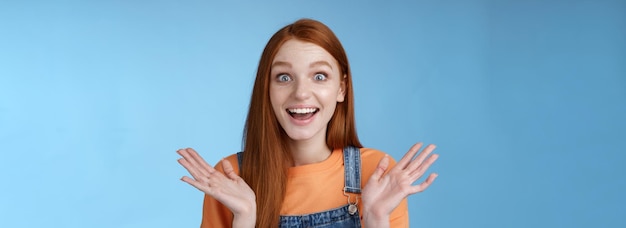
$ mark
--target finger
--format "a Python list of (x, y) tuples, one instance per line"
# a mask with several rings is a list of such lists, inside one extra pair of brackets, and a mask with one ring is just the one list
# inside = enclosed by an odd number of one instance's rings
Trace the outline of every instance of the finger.
[(385, 155), (379, 162), (377, 167), (376, 169), (370, 178), (373, 178), (373, 180), (378, 181), (383, 175), (387, 169), (389, 165), (389, 159), (388, 155)]
[(199, 182), (187, 176), (184, 176), (180, 179), (183, 181), (191, 185), (195, 185), (200, 183)]
[(186, 159), (182, 158), (181, 158), (177, 160), (192, 176), (195, 180), (200, 180), (200, 178), (204, 176), (201, 172), (198, 171), (197, 167), (196, 167), (189, 163)]
[(200, 167), (196, 167), (195, 163), (191, 162), (193, 161), (193, 159), (187, 150), (188, 149), (180, 149), (176, 151), (182, 158), (183, 160), (187, 161), (188, 166), (191, 167), (198, 169)]
[(197, 162), (197, 163), (203, 167), (208, 167), (207, 170), (209, 170), (212, 172), (214, 171), (213, 167), (206, 162), (194, 149), (190, 148), (188, 148), (188, 150), (190, 154)]
[(200, 182), (186, 176), (183, 176), (181, 179), (182, 181), (187, 183), (191, 185), (197, 189), (206, 193), (206, 194), (210, 194), (210, 188), (206, 185), (204, 185)]
[(428, 188), (434, 181), (438, 176), (438, 174), (434, 173), (433, 173), (429, 175), (429, 176), (424, 182), (418, 185), (414, 186), (412, 186), (412, 194), (420, 192), (422, 192)]
[(227, 160), (223, 159), (222, 162), (222, 166), (225, 174), (229, 179), (234, 180), (238, 179), (239, 177), (234, 171), (234, 169), (231, 163)]
[(410, 173), (411, 178), (414, 178), (411, 180), (416, 180), (420, 178), (428, 169), (438, 158), (440, 156), (437, 154), (433, 154), (432, 156), (428, 157), (428, 159), (417, 168)]
[(424, 161), (428, 156), (436, 147), (437, 146), (433, 144), (429, 144), (413, 161), (412, 160), (407, 168), (410, 172), (417, 169)]
[(203, 160), (197, 153), (196, 151), (191, 148), (187, 148), (182, 150), (180, 154), (192, 165), (203, 175), (207, 176), (214, 172), (214, 169), (206, 164)]
[(410, 149), (402, 158), (396, 165), (395, 167), (397, 167), (400, 169), (404, 169), (407, 165), (412, 159), (417, 152), (421, 148), (422, 144), (421, 142), (413, 145)]

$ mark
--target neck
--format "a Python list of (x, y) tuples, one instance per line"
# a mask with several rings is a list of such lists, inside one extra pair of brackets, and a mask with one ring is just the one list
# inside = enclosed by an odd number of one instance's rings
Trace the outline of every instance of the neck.
[(330, 155), (332, 151), (326, 146), (325, 137), (317, 140), (313, 140), (291, 141), (289, 144), (291, 152), (293, 159), (293, 166), (300, 166), (310, 164), (318, 163), (323, 161), (327, 159)]

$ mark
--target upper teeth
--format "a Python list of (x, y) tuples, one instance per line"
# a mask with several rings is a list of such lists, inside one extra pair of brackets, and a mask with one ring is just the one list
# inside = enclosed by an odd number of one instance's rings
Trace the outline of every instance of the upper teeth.
[(318, 109), (314, 108), (295, 108), (293, 109), (289, 109), (287, 110), (291, 113), (303, 114), (316, 112), (315, 111)]

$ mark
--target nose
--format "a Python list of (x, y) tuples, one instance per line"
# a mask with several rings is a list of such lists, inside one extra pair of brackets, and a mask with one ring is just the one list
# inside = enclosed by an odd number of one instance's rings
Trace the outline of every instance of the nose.
[(296, 80), (294, 93), (294, 97), (299, 100), (304, 100), (308, 99), (311, 95), (312, 91), (311, 92), (312, 88), (309, 82), (306, 81), (308, 80)]

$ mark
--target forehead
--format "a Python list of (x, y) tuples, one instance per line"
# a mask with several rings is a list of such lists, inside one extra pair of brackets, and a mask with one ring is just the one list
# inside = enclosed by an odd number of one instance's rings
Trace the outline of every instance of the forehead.
[(338, 64), (334, 57), (323, 48), (313, 43), (303, 41), (295, 39), (290, 39), (283, 44), (279, 49), (272, 63), (279, 62), (298, 63), (307, 64), (313, 62), (322, 61), (326, 61), (335, 66)]

